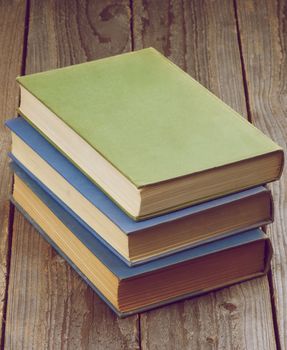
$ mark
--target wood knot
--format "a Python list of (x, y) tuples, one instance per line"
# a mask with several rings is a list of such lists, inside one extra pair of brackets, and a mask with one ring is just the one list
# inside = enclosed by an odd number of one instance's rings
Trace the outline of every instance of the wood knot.
[(213, 345), (217, 343), (216, 339), (215, 339), (212, 337), (207, 337), (206, 339), (207, 343)]
[(237, 306), (232, 303), (228, 302), (225, 302), (222, 304), (223, 308), (224, 308), (230, 312), (234, 312), (237, 308)]

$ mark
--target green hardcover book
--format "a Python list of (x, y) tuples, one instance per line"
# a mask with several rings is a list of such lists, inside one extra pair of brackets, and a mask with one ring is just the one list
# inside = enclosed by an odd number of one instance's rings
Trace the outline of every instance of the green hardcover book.
[(21, 98), (20, 113), (134, 219), (140, 219), (160, 214), (278, 179), (281, 173), (283, 164), (283, 154), (282, 149), (223, 102), (153, 48), (138, 51), (77, 65), (21, 77), (17, 79), (21, 87)]

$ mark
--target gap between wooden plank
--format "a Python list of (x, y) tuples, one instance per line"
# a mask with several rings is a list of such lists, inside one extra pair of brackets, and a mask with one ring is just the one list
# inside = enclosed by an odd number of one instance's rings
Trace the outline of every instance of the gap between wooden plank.
[(240, 57), (242, 72), (243, 84), (245, 96), (246, 103), (247, 117), (248, 121), (252, 123), (252, 117), (250, 108), (249, 95), (249, 94), (246, 75), (245, 66), (242, 50), (242, 46), (240, 33), (239, 26), (237, 8), (236, 0), (233, 0), (234, 12), (235, 21), (237, 34), (238, 45)]
[[(12, 248), (12, 239), (13, 231), (14, 211), (14, 207), (10, 202), (9, 206), (9, 210), (8, 229), (7, 227), (8, 235), (8, 243), (6, 261), (6, 283), (4, 295), (4, 302), (2, 315), (1, 334), (1, 341), (0, 348), (4, 350), (5, 338), (6, 315), (7, 312), (8, 296), (9, 279), (10, 269), (11, 256)], [(12, 181), (12, 189), (13, 187), (13, 179)]]
[(279, 333), (278, 320), (276, 311), (276, 307), (274, 297), (274, 289), (272, 273), (272, 269), (270, 269), (270, 271), (268, 273), (268, 285), (269, 283), (270, 296), (272, 311), (273, 322), (274, 330), (275, 337), (277, 350), (281, 350), (280, 337)]
[[(287, 151), (286, 138), (287, 127), (286, 118), (286, 59), (287, 55), (286, 44), (286, 12), (287, 6), (286, 2), (263, 0), (254, 0), (249, 2), (242, 1), (236, 2), (239, 23), (243, 57), (245, 61), (246, 78), (248, 83), (250, 103), (253, 123), (266, 134), (271, 136), (275, 141), (281, 145), (285, 153), (285, 160)], [(276, 340), (278, 348), (286, 349), (287, 342), (286, 293), (287, 288), (286, 279), (287, 272), (286, 267), (286, 256), (287, 248), (285, 235), (286, 231), (287, 204), (286, 199), (286, 163), (281, 180), (270, 185), (273, 192), (275, 211), (275, 221), (267, 230), (274, 248), (274, 254), (271, 266), (272, 271), (269, 276), (269, 282), (274, 320), (276, 324)]]
[(138, 342), (139, 350), (142, 350), (142, 348), (141, 341), (142, 343), (141, 334), (141, 314), (137, 314), (138, 318)]
[[(234, 2), (234, 7), (236, 22), (236, 26), (238, 38), (238, 43), (240, 52), (240, 56), (242, 68), (242, 72), (244, 83), (244, 88), (246, 100), (246, 104), (248, 115), (248, 119), (252, 124), (252, 114), (250, 106), (249, 97), (249, 92), (248, 88), (246, 71), (242, 47), (241, 37), (240, 30), (237, 5), (237, 0), (233, 0)], [(272, 272), (272, 268), (268, 273), (268, 282), (270, 294), (270, 298), (272, 314), (274, 331), (275, 338), (277, 350), (281, 350), (278, 322), (274, 297), (274, 290)], [(266, 227), (264, 231), (266, 232)]]
[[(237, 4), (237, 0), (233, 0), (234, 8), (234, 13), (235, 17), (237, 34), (239, 51), (240, 53), (240, 57), (242, 70), (242, 74), (244, 86), (245, 97), (246, 101), (246, 106), (248, 119), (252, 124), (252, 114), (250, 104), (248, 85), (244, 59), (242, 45), (240, 30), (239, 24)], [(274, 289), (272, 277), (272, 270), (271, 268), (267, 275), (268, 279), (268, 282), (270, 294), (270, 298), (272, 314), (274, 331), (275, 338), (277, 350), (281, 350), (280, 342), (278, 326), (278, 322), (274, 298)]]
[(131, 0), (129, 1), (130, 15), (130, 29), (131, 45), (131, 51), (134, 51), (134, 36), (133, 19), (133, 13), (134, 15), (133, 6), (133, 0)]
[(21, 75), (24, 75), (26, 70), (26, 62), (28, 46), (28, 38), (29, 30), (30, 12), (30, 0), (26, 0), (26, 4), (25, 23), (23, 41), (23, 47), (22, 60), (21, 71)]

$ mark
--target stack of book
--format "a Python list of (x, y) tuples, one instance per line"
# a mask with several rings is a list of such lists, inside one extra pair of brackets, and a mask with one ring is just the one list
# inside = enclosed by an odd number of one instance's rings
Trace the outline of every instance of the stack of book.
[(148, 49), (18, 78), (21, 89), (20, 117), (6, 122), (12, 133), (11, 165), (15, 178), (12, 200), (16, 206), (47, 240), (73, 267), (83, 278), (119, 315), (124, 316), (265, 274), (268, 269), (272, 252), (270, 241), (260, 227), (273, 221), (273, 209), (271, 193), (263, 185), (279, 178), (283, 168), (283, 153), (281, 148), (197, 82), (154, 49)]

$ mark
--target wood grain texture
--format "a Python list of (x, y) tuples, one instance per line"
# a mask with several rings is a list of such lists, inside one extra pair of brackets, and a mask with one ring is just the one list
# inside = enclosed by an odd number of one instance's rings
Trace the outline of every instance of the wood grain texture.
[[(154, 46), (198, 80), (236, 110), (246, 116), (247, 114), (242, 75), (242, 71), (233, 2), (229, 1), (214, 0), (216, 1), (183, 1), (183, 3), (176, 1), (159, 2), (155, 1), (134, 1), (133, 12), (134, 46), (136, 49), (141, 47)], [(189, 348), (206, 349), (276, 349), (269, 290), (267, 278), (262, 278), (253, 281), (244, 283), (201, 297), (176, 304), (172, 306), (148, 312), (140, 316), (141, 330), (141, 341), (142, 349), (185, 349)]]
[[(36, 232), (16, 210), (14, 219), (10, 278), (5, 341), (5, 349), (125, 349), (138, 349), (138, 320), (137, 316), (121, 320), (111, 311), (68, 265)], [(130, 49), (129, 8), (125, 1), (39, 1), (31, 1), (26, 67), (26, 73), (31, 73), (120, 53)]]
[[(142, 349), (233, 349), (275, 349), (272, 331), (273, 324), (269, 313), (270, 309), (270, 303), (267, 297), (269, 292), (267, 283), (265, 279), (261, 278), (253, 281), (243, 283), (197, 298), (178, 303), (171, 306), (140, 315), (141, 329), (141, 341)], [(267, 327), (270, 327), (269, 332)]]
[[(237, 8), (243, 57), (249, 96), (251, 116), (254, 124), (284, 148), (286, 157), (287, 151), (287, 121), (286, 117), (287, 111), (287, 22), (286, 14), (287, 10), (287, 1), (261, 1), (257, 0), (252, 2), (244, 1), (238, 1)], [(275, 223), (269, 227), (267, 232), (271, 237), (274, 249), (274, 256), (272, 266), (272, 275), (274, 290), (274, 297), (281, 348), (287, 350), (287, 241), (286, 237), (287, 225), (287, 173), (285, 160), (285, 168), (281, 180), (270, 186), (273, 193), (275, 208)]]
[[(11, 190), (12, 181), (12, 177), (9, 171), (7, 153), (10, 148), (10, 134), (3, 124), (5, 120), (13, 117), (18, 103), (18, 92), (15, 80), (15, 77), (20, 74), (21, 69), (25, 16), (25, 1), (6, 1), (0, 2), (0, 79), (1, 86), (0, 101), (0, 195), (0, 344), (2, 344), (2, 332), (4, 332), (4, 322), (6, 302), (6, 288), (8, 275), (10, 243), (11, 239), (10, 234), (10, 222), (9, 217), (11, 213), (9, 201), (9, 194)], [(15, 23), (20, 23), (16, 27)]]

